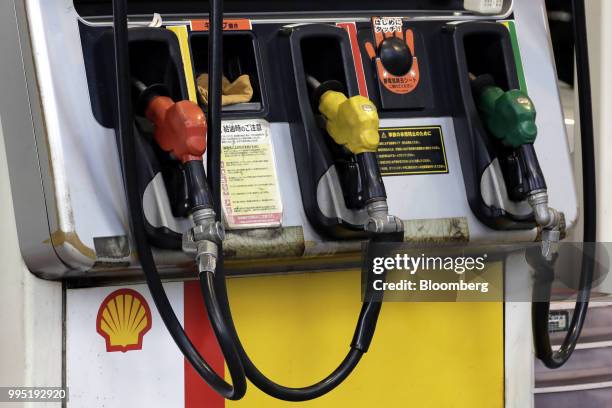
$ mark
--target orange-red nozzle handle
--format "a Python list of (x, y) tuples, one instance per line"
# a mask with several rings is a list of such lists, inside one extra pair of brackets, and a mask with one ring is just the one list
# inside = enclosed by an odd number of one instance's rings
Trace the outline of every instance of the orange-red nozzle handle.
[(201, 108), (194, 102), (186, 100), (175, 103), (172, 99), (166, 96), (157, 96), (150, 101), (145, 112), (146, 117), (155, 125), (154, 137), (159, 146), (165, 151), (170, 153), (183, 163), (196, 160), (201, 161), (206, 148), (206, 139), (207, 127), (205, 115)]
[(146, 106), (145, 115), (155, 126), (154, 138), (162, 150), (170, 153), (183, 163), (188, 191), (189, 198), (188, 211), (192, 212), (201, 209), (213, 207), (204, 169), (202, 156), (206, 150), (206, 139), (207, 127), (205, 115), (202, 110), (196, 103), (186, 100), (175, 103), (172, 99), (166, 96), (154, 96)]

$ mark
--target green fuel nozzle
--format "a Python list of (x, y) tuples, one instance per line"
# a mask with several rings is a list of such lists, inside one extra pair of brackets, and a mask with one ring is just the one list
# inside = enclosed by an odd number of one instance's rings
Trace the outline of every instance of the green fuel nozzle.
[(537, 113), (534, 104), (526, 92), (516, 89), (505, 91), (495, 84), (494, 78), (490, 75), (482, 75), (478, 77), (472, 77), (472, 88), (476, 104), (482, 121), (490, 135), (502, 144), (504, 153), (509, 161), (515, 163), (520, 176), (519, 189), (523, 198), (527, 200), (533, 210), (536, 224), (542, 229), (543, 255), (547, 258), (553, 257), (555, 250), (555, 243), (559, 241), (564, 233), (565, 225), (564, 214), (548, 206), (549, 201), (546, 182), (533, 145), (538, 135), (536, 120)]
[(512, 90), (504, 92), (502, 89), (496, 86), (486, 86), (481, 92), (477, 102), (478, 108), (482, 113), (485, 119), (489, 131), (506, 146), (516, 148), (526, 144), (533, 144), (536, 140), (538, 131), (536, 123), (536, 110), (534, 104), (526, 93), (520, 90)]
[(512, 186), (508, 186), (510, 198), (516, 201), (521, 201), (536, 192), (546, 191), (547, 187), (533, 145), (537, 137), (538, 131), (536, 123), (536, 108), (526, 92), (516, 89), (505, 91), (496, 85), (492, 75), (482, 75), (472, 79), (472, 87), (475, 100), (482, 121), (491, 137), (501, 144), (502, 154), (506, 157), (507, 161), (515, 163), (514, 177), (517, 181)]
[(533, 144), (537, 137), (538, 131), (536, 123), (537, 112), (533, 103), (528, 94), (522, 90), (516, 89), (505, 91), (495, 84), (494, 78), (490, 75), (482, 75), (477, 77), (472, 76), (472, 87), (477, 107), (489, 132), (506, 147), (517, 148), (527, 144)]

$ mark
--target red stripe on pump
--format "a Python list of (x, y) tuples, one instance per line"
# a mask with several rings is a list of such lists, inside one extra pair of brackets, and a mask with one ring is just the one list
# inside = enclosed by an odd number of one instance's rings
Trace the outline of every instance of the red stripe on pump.
[[(184, 324), (186, 332), (196, 348), (216, 372), (220, 374), (224, 373), (224, 360), (206, 312), (198, 281), (184, 282)], [(225, 404), (224, 399), (210, 388), (200, 377), (186, 359), (184, 363), (185, 408), (224, 408)]]
[(362, 57), (357, 37), (356, 22), (349, 22), (347, 23), (338, 23), (337, 26), (344, 28), (347, 32), (349, 36), (351, 47), (356, 73), (358, 84), (359, 92), (361, 96), (368, 97), (368, 92), (363, 65)]

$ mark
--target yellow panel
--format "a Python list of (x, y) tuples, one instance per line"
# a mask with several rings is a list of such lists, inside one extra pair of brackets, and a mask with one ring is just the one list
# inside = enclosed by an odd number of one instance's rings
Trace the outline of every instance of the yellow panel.
[(189, 99), (194, 103), (198, 103), (193, 72), (188, 36), (187, 26), (171, 26), (167, 28), (173, 32), (174, 32), (178, 39), (183, 63)]
[[(384, 303), (374, 342), (350, 378), (336, 390), (322, 398), (299, 405), (307, 408), (350, 407), (487, 408), (503, 408), (503, 305), (499, 303)], [(289, 386), (303, 386), (319, 380), (332, 371), (348, 351), (360, 305), (360, 274), (356, 271), (230, 279), (229, 286), (232, 309), (244, 346), (257, 366), (272, 379)], [(270, 408), (296, 406), (290, 403), (274, 400), (249, 384), (247, 395), (242, 401), (225, 403), (227, 407)]]

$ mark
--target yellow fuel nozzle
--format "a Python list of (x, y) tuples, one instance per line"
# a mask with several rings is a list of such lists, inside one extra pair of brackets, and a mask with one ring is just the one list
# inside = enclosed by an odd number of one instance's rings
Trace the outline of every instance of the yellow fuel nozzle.
[(344, 146), (354, 154), (370, 152), (376, 152), (380, 141), (379, 132), (379, 119), (376, 107), (369, 99), (359, 95), (348, 98), (341, 92), (331, 90), (324, 93), (319, 100), (319, 111), (326, 117), (326, 130), (336, 143)]
[(368, 215), (368, 219), (364, 229), (370, 233), (388, 237), (385, 239), (403, 240), (403, 222), (398, 218), (388, 214), (387, 195), (377, 160), (376, 153), (380, 142), (378, 113), (375, 104), (367, 98), (362, 96), (355, 96), (348, 98), (341, 92), (328, 88), (339, 86), (329, 81), (322, 85), (312, 78), (308, 81), (315, 89), (315, 96), (321, 93), (318, 104), (319, 110), (326, 120), (326, 130), (336, 143), (345, 147), (354, 155), (358, 166), (362, 189), (362, 195)]

